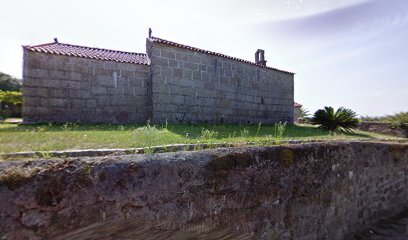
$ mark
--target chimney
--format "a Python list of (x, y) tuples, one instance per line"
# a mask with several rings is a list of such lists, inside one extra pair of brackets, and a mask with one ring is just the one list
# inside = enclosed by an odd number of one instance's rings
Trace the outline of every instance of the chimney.
[(265, 51), (261, 49), (258, 49), (255, 54), (255, 63), (261, 65), (266, 66), (266, 62), (267, 62), (265, 59), (264, 53)]

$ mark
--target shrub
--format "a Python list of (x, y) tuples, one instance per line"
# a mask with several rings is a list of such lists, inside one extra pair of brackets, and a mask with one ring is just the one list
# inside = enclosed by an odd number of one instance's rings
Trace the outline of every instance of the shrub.
[(0, 89), (0, 115), (1, 115), (5, 117), (21, 117), (22, 96), (21, 92), (7, 91), (1, 91)]
[(161, 133), (159, 129), (158, 129), (154, 126), (150, 125), (150, 121), (148, 121), (146, 125), (142, 127), (140, 127), (136, 129), (132, 132), (133, 136), (138, 139), (138, 141), (143, 143), (145, 153), (150, 154), (154, 153), (154, 149), (153, 146), (159, 142)]
[(320, 125), (319, 128), (333, 132), (331, 133), (338, 132), (350, 132), (353, 128), (357, 127), (358, 121), (356, 113), (350, 109), (345, 108), (341, 107), (336, 111), (331, 107), (324, 107), (324, 109), (320, 109), (315, 112), (311, 122), (316, 125)]
[(399, 127), (403, 128), (408, 129), (408, 112), (401, 112), (396, 114), (389, 116), (388, 115), (385, 121), (387, 122), (389, 122), (395, 127)]
[(206, 129), (202, 128), (200, 137), (201, 139), (209, 141), (210, 140), (217, 137), (218, 136), (218, 132), (214, 131), (213, 131)]
[(287, 124), (286, 122), (282, 123), (283, 122), (279, 122), (274, 124), (274, 128), (275, 138), (277, 142), (280, 142), (283, 137), (283, 135), (286, 129), (286, 124)]
[(396, 128), (401, 127), (399, 128), (404, 128), (408, 129), (408, 112), (401, 112), (391, 115), (389, 115), (377, 117), (361, 116), (361, 120), (364, 122), (375, 122), (390, 123), (392, 127)]

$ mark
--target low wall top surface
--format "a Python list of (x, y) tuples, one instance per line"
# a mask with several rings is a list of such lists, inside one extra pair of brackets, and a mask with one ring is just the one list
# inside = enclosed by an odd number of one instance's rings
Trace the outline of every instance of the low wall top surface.
[(199, 226), (209, 233), (221, 227), (229, 227), (234, 232), (241, 232), (254, 239), (349, 239), (358, 231), (378, 221), (381, 217), (395, 215), (408, 206), (408, 144), (349, 142), (339, 143), (321, 143), (284, 146), (240, 148), (158, 154), (24, 162), (0, 162), (0, 236), (9, 239), (20, 239), (25, 236), (32, 239), (43, 238), (79, 239), (87, 234), (111, 236), (118, 236), (135, 233), (132, 223), (151, 229), (157, 223), (162, 225), (154, 233), (174, 233), (194, 229)]

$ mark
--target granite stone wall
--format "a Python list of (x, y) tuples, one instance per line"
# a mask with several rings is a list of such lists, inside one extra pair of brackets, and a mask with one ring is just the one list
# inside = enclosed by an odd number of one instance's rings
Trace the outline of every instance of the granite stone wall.
[(239, 61), (186, 49), (179, 48), (156, 42), (147, 39), (147, 52), (151, 61), (152, 83), (152, 114), (154, 122), (163, 122), (167, 120), (171, 122), (245, 123), (271, 123), (279, 121), (293, 122), (294, 80), (293, 74), (283, 72), (253, 65)]
[(23, 119), (25, 123), (44, 122), (55, 122), (59, 123), (72, 122), (101, 123), (144, 123), (149, 117), (149, 102), (148, 97), (150, 85), (150, 75), (149, 66), (109, 61), (96, 60), (74, 57), (32, 52), (24, 49), (23, 91)]
[[(252, 239), (301, 239), (305, 240), (326, 239), (336, 240), (353, 239), (355, 234), (371, 226), (378, 221), (398, 214), (408, 208), (408, 144), (356, 142), (334, 142), (280, 146), (221, 149), (148, 155), (137, 155), (29, 161), (0, 162), (0, 239), (216, 239), (249, 239), (234, 237), (233, 233), (248, 236)], [(217, 236), (221, 228), (222, 237)]]

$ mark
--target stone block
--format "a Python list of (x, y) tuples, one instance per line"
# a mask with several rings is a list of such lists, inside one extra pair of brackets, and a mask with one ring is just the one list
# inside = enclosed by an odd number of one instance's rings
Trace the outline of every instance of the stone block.
[(176, 68), (179, 66), (178, 61), (177, 60), (169, 59), (169, 67)]
[[(71, 70), (71, 72), (83, 73), (87, 73), (89, 68), (89, 63), (90, 63), (88, 59), (85, 60), (88, 60), (83, 63), (76, 63), (72, 64), (72, 66), (70, 70)], [(84, 60), (86, 59), (82, 59), (80, 60)]]
[(195, 87), (196, 84), (195, 81), (186, 79), (182, 79), (181, 81), (180, 79), (180, 86), (191, 87)]
[(100, 60), (90, 60), (89, 63), (89, 67), (96, 67), (103, 68), (104, 64), (104, 62)]
[(107, 92), (105, 87), (92, 87), (91, 89), (91, 93), (94, 95), (105, 95)]
[(204, 81), (209, 81), (210, 79), (210, 74), (206, 72), (201, 72), (201, 80)]
[(31, 97), (25, 96), (23, 98), (23, 106), (36, 106), (34, 107), (41, 106), (47, 106), (48, 104), (48, 98), (35, 97)]
[(183, 78), (183, 69), (179, 68), (173, 68), (173, 77), (175, 78), (179, 78), (179, 79)]
[(49, 92), (47, 88), (38, 88), (26, 87), (24, 88), (23, 89), (23, 94), (24, 96), (39, 97), (47, 97)]
[(187, 96), (185, 96), (184, 99), (184, 104), (188, 106), (196, 106), (198, 103), (198, 98), (194, 96), (193, 97)]
[(200, 64), (199, 66), (199, 70), (203, 72), (207, 71), (207, 66), (203, 64)]
[(117, 69), (121, 70), (130, 71), (136, 71), (134, 70), (138, 69), (136, 65), (131, 63), (117, 63)]
[(123, 78), (131, 78), (135, 77), (135, 73), (134, 71), (124, 70), (120, 70), (120, 71), (118, 75)]
[(81, 82), (68, 81), (68, 88), (73, 89), (81, 89)]
[(58, 98), (49, 98), (49, 105), (53, 107), (67, 107), (67, 101), (66, 99)]
[(200, 81), (201, 79), (201, 72), (199, 71), (193, 71), (193, 78), (191, 79), (196, 80)]
[(169, 49), (170, 50), (161, 49), (161, 57), (163, 57), (171, 59), (175, 59), (176, 55), (175, 52)]
[(172, 97), (172, 101), (170, 101), (174, 104), (184, 104), (184, 96), (173, 95)]
[(86, 101), (85, 101), (81, 99), (70, 99), (69, 101), (69, 105), (71, 108), (73, 110), (77, 112), (79, 112), (81, 108), (82, 109), (86, 108)]
[(40, 68), (42, 67), (41, 62), (42, 64), (40, 57), (41, 55), (37, 54), (39, 53), (29, 51), (25, 49), (24, 50), (24, 65), (29, 68), (31, 69), (34, 68)]
[(90, 82), (80, 82), (80, 89), (86, 90), (90, 90), (91, 84)]
[(36, 69), (28, 68), (25, 72), (25, 77), (28, 78), (48, 78), (50, 77), (49, 72), (49, 70), (45, 69)]
[(97, 84), (101, 86), (110, 87), (115, 87), (116, 85), (116, 84), (113, 77), (110, 75), (97, 75), (96, 78)]
[(165, 112), (175, 112), (177, 110), (177, 106), (173, 104), (157, 104), (155, 108), (156, 111)]
[(150, 51), (151, 55), (153, 55), (153, 57), (160, 56), (160, 46), (154, 46)]
[(183, 72), (183, 78), (186, 79), (192, 79), (192, 70), (184, 69)]
[(186, 87), (182, 86), (180, 87), (181, 91), (181, 95), (184, 96), (196, 96), (196, 91), (197, 91), (196, 89), (191, 87)]
[(195, 71), (193, 70), (199, 70), (198, 64), (189, 62), (184, 62), (183, 64), (183, 68), (191, 70)]
[(171, 77), (173, 73), (173, 68), (167, 67), (162, 67), (161, 70), (161, 74), (166, 77)]
[(169, 59), (161, 57), (156, 57), (152, 59), (152, 64), (164, 67), (168, 67), (169, 65)]
[(49, 88), (51, 89), (47, 89), (47, 93), (45, 94), (48, 94), (44, 96), (44, 97), (48, 95), (51, 97), (58, 98), (64, 98), (68, 97), (68, 90), (66, 89), (61, 89)]
[(74, 98), (79, 98), (83, 99), (90, 98), (91, 96), (91, 92), (86, 90), (78, 89), (70, 89), (69, 92), (69, 97)]
[(201, 63), (201, 59), (200, 56), (196, 53), (192, 54), (189, 56), (189, 62), (199, 64)]
[(71, 82), (63, 80), (47, 79), (43, 79), (43, 85), (47, 85), (48, 87), (55, 88), (68, 88), (70, 83)]
[(152, 90), (153, 95), (154, 94), (161, 93), (168, 93), (169, 91), (169, 85), (161, 84), (162, 83), (155, 85), (154, 83)]
[[(98, 107), (99, 106), (104, 106), (111, 107), (112, 101), (111, 103), (111, 98), (106, 96), (102, 96), (96, 99)], [(115, 109), (113, 108), (109, 110), (113, 111)]]
[(70, 79), (70, 75), (71, 75), (70, 71), (54, 70), (49, 70), (49, 76), (50, 78), (55, 80), (60, 79), (66, 80)]
[(118, 68), (118, 64), (117, 62), (109, 61), (104, 61), (104, 68), (107, 69), (118, 69), (119, 67)]
[(93, 73), (93, 75), (97, 76), (100, 75), (110, 75), (109, 72), (110, 74), (110, 70), (108, 69), (103, 68), (99, 68), (95, 67)]
[(23, 76), (23, 82), (22, 80), (23, 88), (24, 89), (26, 87), (39, 87), (43, 86), (42, 81), (42, 79), (29, 77)]
[(34, 110), (34, 114), (48, 114), (50, 112), (50, 108), (49, 107), (39, 106), (37, 107), (35, 107)]
[(126, 98), (123, 96), (118, 95), (114, 97), (111, 101), (112, 105), (117, 106), (121, 106), (125, 105), (126, 101)]
[(185, 62), (189, 61), (189, 55), (185, 53), (181, 52), (176, 52), (176, 60), (178, 60), (187, 61)]

